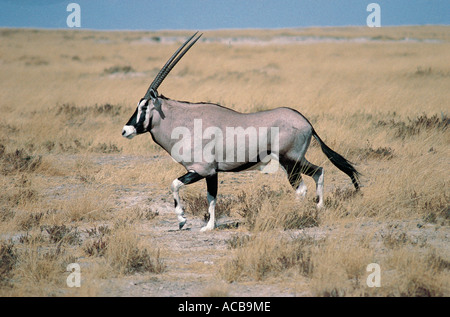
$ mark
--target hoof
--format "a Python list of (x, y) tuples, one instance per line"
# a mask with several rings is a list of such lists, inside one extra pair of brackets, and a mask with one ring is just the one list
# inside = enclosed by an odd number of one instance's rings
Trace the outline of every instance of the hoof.
[(179, 230), (181, 230), (185, 224), (186, 224), (187, 220), (183, 220), (185, 221), (179, 222)]
[(211, 225), (207, 225), (203, 227), (199, 230), (202, 232), (212, 231), (214, 229), (214, 225), (210, 226)]

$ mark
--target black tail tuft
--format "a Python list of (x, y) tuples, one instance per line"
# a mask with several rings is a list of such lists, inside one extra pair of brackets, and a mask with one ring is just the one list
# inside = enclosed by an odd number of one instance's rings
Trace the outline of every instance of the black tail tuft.
[(324, 143), (313, 129), (312, 133), (315, 138), (319, 143), (323, 152), (332, 163), (339, 169), (350, 177), (354, 186), (356, 190), (360, 189), (359, 179), (360, 173), (353, 167), (352, 163), (336, 152), (330, 148)]

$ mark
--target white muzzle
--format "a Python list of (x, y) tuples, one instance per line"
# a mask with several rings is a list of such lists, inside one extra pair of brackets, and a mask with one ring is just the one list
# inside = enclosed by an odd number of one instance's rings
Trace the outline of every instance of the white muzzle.
[(136, 130), (135, 127), (127, 125), (126, 124), (123, 128), (122, 132), (122, 136), (123, 136), (129, 139), (133, 138), (136, 134)]

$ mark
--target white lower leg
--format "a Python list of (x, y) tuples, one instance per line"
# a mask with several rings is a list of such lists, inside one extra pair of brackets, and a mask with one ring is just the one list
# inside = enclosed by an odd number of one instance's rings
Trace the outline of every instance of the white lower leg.
[(207, 196), (209, 206), (208, 211), (208, 212), (210, 216), (209, 220), (206, 226), (201, 228), (201, 232), (213, 230), (215, 227), (215, 212), (216, 198), (212, 196), (208, 193)]
[(323, 168), (319, 168), (319, 169), (313, 177), (316, 183), (316, 194), (318, 199), (317, 208), (322, 208), (324, 203), (323, 202), (323, 198), (324, 178), (324, 172)]
[(171, 188), (173, 192), (174, 201), (175, 207), (175, 213), (176, 213), (179, 224), (179, 229), (181, 229), (185, 224), (187, 220), (184, 215), (184, 211), (181, 202), (179, 194), (179, 191), (180, 187), (184, 185), (180, 180), (176, 179), (172, 182)]
[(302, 179), (296, 190), (296, 194), (302, 198), (304, 198), (306, 196), (307, 192), (307, 187), (304, 182)]

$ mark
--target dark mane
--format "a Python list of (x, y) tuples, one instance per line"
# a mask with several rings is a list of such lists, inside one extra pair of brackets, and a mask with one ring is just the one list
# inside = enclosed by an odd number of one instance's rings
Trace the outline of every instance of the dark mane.
[(188, 101), (178, 100), (171, 99), (161, 94), (159, 97), (160, 98), (164, 100), (170, 100), (179, 102), (194, 105), (205, 105), (205, 104), (217, 106), (222, 108), (236, 112), (239, 112), (235, 110), (221, 105), (219, 104), (214, 103), (210, 102), (192, 102)]

